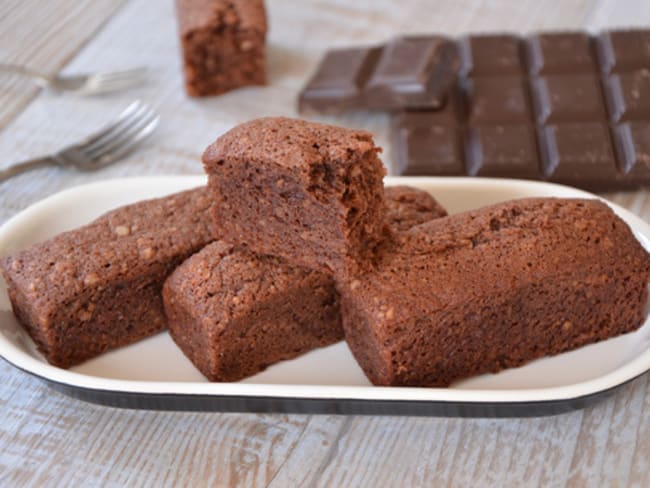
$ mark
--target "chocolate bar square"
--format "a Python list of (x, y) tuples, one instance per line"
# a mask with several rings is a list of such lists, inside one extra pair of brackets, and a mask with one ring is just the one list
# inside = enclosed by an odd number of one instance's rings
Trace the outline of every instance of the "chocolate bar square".
[(608, 128), (604, 123), (592, 122), (584, 123), (565, 123), (545, 126), (540, 129), (539, 137), (543, 172), (546, 178), (552, 181), (570, 185), (579, 183), (581, 187), (596, 190), (602, 185), (607, 186), (609, 181), (620, 180)]
[(506, 77), (480, 77), (469, 80), (466, 86), (466, 95), (467, 105), (469, 109), (468, 117), (470, 124), (478, 124), (492, 122), (524, 122), (530, 120), (531, 113), (528, 90), (523, 78), (515, 76)]
[(478, 35), (469, 37), (460, 41), (461, 53), (461, 63), (462, 71), (473, 76), (478, 75), (497, 75), (518, 74), (523, 72), (523, 52), (521, 40), (517, 36), (507, 35)]
[(542, 123), (552, 123), (566, 121), (591, 121), (604, 119), (606, 115), (599, 79), (590, 74), (572, 74), (570, 75), (554, 75), (541, 77), (531, 80), (532, 90), (537, 122)]
[(598, 56), (601, 69), (606, 73), (626, 71), (646, 68), (650, 68), (650, 31), (646, 30), (622, 30), (620, 31), (611, 31), (602, 33), (598, 38), (597, 47)]
[(309, 83), (309, 90), (304, 92), (299, 100), (299, 109), (302, 111), (309, 108), (313, 105), (323, 112), (337, 112), (355, 102), (360, 95), (363, 86), (367, 80), (379, 56), (379, 48), (353, 48), (348, 49), (333, 50), (328, 52)]
[(339, 49), (328, 51), (316, 71), (299, 96), (298, 107), (300, 112), (311, 111), (321, 113), (337, 113), (352, 109), (393, 110), (414, 107), (418, 109), (435, 109), (444, 104), (447, 90), (455, 81), (459, 63), (458, 48), (455, 43), (441, 36), (419, 36), (415, 37), (398, 37), (383, 45), (365, 48)]
[(520, 178), (540, 178), (539, 163), (534, 132), (532, 126), (522, 125), (496, 125), (476, 126), (469, 128), (467, 135), (466, 153), (468, 176), (486, 176)]
[(393, 142), (394, 153), (393, 158), (398, 174), (407, 175), (463, 175), (465, 171), (460, 133), (459, 128), (453, 125), (436, 123), (436, 114), (427, 112), (405, 112), (396, 116), (393, 120)]
[(612, 121), (617, 122), (629, 120), (650, 119), (650, 70), (640, 70), (627, 73), (623, 73), (609, 76), (605, 82), (605, 86), (610, 117)]
[(365, 86), (364, 97), (364, 105), (370, 109), (411, 108), (436, 108), (442, 104), (444, 97), (440, 97), (440, 92), (449, 86), (453, 73), (443, 73), (449, 68), (455, 73), (453, 66), (459, 64), (448, 61), (448, 67), (444, 64), (445, 56), (458, 57), (456, 46), (443, 37), (412, 37), (398, 38), (387, 44), (382, 51), (375, 67)]
[(531, 74), (548, 74), (569, 73), (581, 71), (588, 72), (596, 69), (596, 62), (590, 36), (582, 32), (565, 32), (563, 33), (548, 33), (535, 35), (529, 38), (526, 43), (528, 59), (528, 67)]

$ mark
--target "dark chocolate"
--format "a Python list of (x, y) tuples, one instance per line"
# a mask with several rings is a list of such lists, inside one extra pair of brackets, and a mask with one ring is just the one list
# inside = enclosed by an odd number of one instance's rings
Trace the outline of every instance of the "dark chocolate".
[(531, 117), (528, 89), (523, 78), (514, 76), (504, 76), (502, 77), (478, 77), (468, 80), (465, 90), (467, 101), (469, 124), (475, 124), (498, 122), (527, 122)]
[(475, 35), (461, 40), (459, 44), (462, 56), (462, 72), (473, 76), (484, 75), (509, 75), (523, 73), (523, 52), (521, 40), (513, 35)]
[(394, 110), (392, 123), (393, 173), (404, 175), (469, 175), (540, 179), (568, 184), (592, 190), (632, 189), (650, 183), (650, 29), (608, 31), (595, 36), (580, 31), (539, 33), (526, 37), (509, 34), (481, 34), (453, 40), (438, 35), (398, 38), (382, 46), (329, 51), (300, 97), (300, 110), (335, 113), (358, 109)]
[(450, 86), (454, 82), (459, 64), (458, 49), (455, 44), (440, 36), (399, 37), (380, 47), (329, 50), (313, 76), (299, 96), (299, 112), (338, 113), (353, 109), (392, 110), (413, 108), (434, 109), (442, 106)]
[(517, 178), (540, 178), (540, 173), (535, 136), (533, 127), (523, 124), (517, 125), (480, 125), (469, 128), (467, 138), (467, 175), (472, 176), (504, 177)]
[(591, 38), (588, 34), (580, 32), (567, 32), (565, 33), (545, 33), (532, 36), (526, 41), (528, 65), (529, 72), (534, 75), (556, 74), (582, 72), (588, 72), (596, 69), (596, 62)]
[(314, 76), (308, 85), (309, 89), (304, 92), (299, 101), (301, 111), (309, 108), (325, 112), (338, 112), (360, 103), (362, 89), (367, 81), (380, 53), (379, 48), (355, 48), (349, 49), (334, 50), (327, 53)]
[(650, 31), (608, 31), (594, 38), (583, 32), (543, 33), (523, 39), (510, 35), (476, 35), (457, 42), (463, 64), (455, 87), (462, 95), (460, 105), (452, 95), (439, 110), (421, 110), (415, 115), (412, 109), (393, 117), (393, 173), (407, 175), (456, 175), (509, 177), (547, 180), (597, 191), (631, 189), (650, 183)]
[(564, 74), (539, 77), (531, 81), (532, 90), (537, 122), (542, 123), (553, 123), (565, 121), (580, 121), (605, 120), (606, 114), (599, 78), (591, 74)]
[(609, 182), (619, 179), (614, 153), (608, 128), (605, 124), (596, 122), (568, 123), (540, 127), (540, 147), (542, 155), (543, 171), (545, 177), (550, 181), (593, 189), (607, 188)]
[[(427, 112), (407, 112), (397, 115), (393, 120), (393, 146), (405, 152), (395, 159), (403, 163), (403, 167), (397, 168), (400, 175), (425, 175), (430, 174), (450, 176), (464, 174), (463, 152), (460, 132), (458, 128), (445, 122), (437, 123), (432, 119)], [(429, 161), (437, 161), (435, 166), (426, 163)]]
[(607, 73), (629, 71), (646, 68), (650, 67), (650, 30), (623, 30), (605, 32), (600, 35), (597, 42), (599, 62), (601, 70)]

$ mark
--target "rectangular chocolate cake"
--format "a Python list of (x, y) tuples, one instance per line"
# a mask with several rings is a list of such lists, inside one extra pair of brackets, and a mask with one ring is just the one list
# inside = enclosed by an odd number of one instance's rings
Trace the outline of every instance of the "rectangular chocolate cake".
[(111, 211), (88, 225), (60, 235), (3, 259), (0, 264), (14, 312), (47, 360), (54, 365), (67, 368), (116, 347), (123, 346), (163, 330), (166, 326), (161, 294), (162, 285), (168, 274), (187, 257), (214, 239), (209, 210), (211, 202), (204, 187), (157, 199), (136, 203)]
[[(254, 374), (279, 361), (293, 358), (310, 350), (343, 340), (339, 299), (334, 278), (330, 275), (291, 264), (280, 258), (256, 255), (242, 248), (217, 241), (207, 246), (180, 265), (165, 282), (163, 296), (171, 336), (184, 353), (210, 381), (235, 381)], [(397, 232), (405, 231), (411, 227), (446, 215), (446, 211), (426, 192), (412, 188), (402, 186), (386, 188), (387, 224)]]
[(249, 85), (262, 85), (266, 83), (265, 42), (267, 27), (265, 10), (263, 0), (176, 0), (176, 5), (182, 50), (186, 92), (192, 96), (202, 96), (217, 95), (236, 88)]
[(292, 264), (272, 256), (259, 256), (223, 241), (216, 241), (188, 259), (171, 274), (163, 289), (164, 304), (169, 321), (169, 332), (176, 343), (199, 370), (211, 381), (235, 381), (254, 374), (279, 361), (295, 357), (304, 352), (339, 341), (342, 337), (339, 301), (332, 276)]
[(381, 257), (375, 270), (340, 285), (345, 337), (354, 355), (370, 380), (377, 385), (446, 386), (459, 379), (521, 365), (539, 357), (556, 354), (637, 329), (644, 322), (650, 274), (650, 257), (623, 221), (606, 205), (596, 200), (546, 199), (524, 199), (504, 203), (428, 222), (399, 235), (396, 246)]
[(203, 159), (215, 203), (215, 222), (226, 242), (248, 246), (253, 252), (281, 257), (293, 263), (330, 273), (352, 273), (369, 265), (376, 247), (383, 240), (385, 228), (383, 184), (384, 168), (377, 155), (379, 151), (370, 133), (299, 120), (279, 117), (257, 119), (235, 127), (206, 149)]

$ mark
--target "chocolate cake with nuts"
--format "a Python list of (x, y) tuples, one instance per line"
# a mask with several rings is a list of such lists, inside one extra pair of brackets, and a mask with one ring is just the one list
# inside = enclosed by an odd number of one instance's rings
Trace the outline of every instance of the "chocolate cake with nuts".
[(265, 43), (267, 24), (263, 0), (176, 0), (176, 6), (182, 51), (186, 93), (192, 97), (218, 95), (233, 89), (249, 85), (264, 85), (266, 80)]
[(278, 117), (257, 119), (235, 127), (206, 149), (203, 159), (215, 203), (215, 221), (225, 241), (249, 247), (253, 252), (281, 257), (293, 263), (329, 273), (354, 273), (370, 264), (377, 246), (385, 236), (383, 177), (386, 172), (377, 154), (382, 150), (375, 146), (371, 133), (294, 119)]
[(257, 255), (223, 241), (216, 241), (188, 259), (173, 272), (164, 285), (163, 298), (168, 319), (170, 335), (196, 367), (211, 381), (235, 381), (254, 374), (281, 360), (293, 358), (304, 352), (339, 341), (342, 337), (339, 301), (332, 276), (290, 264), (280, 258)]
[[(312, 349), (328, 345), (343, 339), (339, 301), (334, 279), (331, 275), (290, 264), (281, 258), (256, 255), (240, 247), (217, 241), (207, 246), (180, 265), (165, 282), (163, 296), (171, 336), (184, 353), (210, 381), (235, 381), (254, 374), (279, 361), (293, 358)], [(397, 231), (446, 215), (446, 211), (426, 192), (411, 187), (386, 187), (387, 221), (390, 227)]]
[(375, 270), (345, 282), (340, 287), (345, 337), (354, 355), (370, 380), (377, 385), (446, 386), (459, 379), (521, 365), (539, 357), (556, 354), (637, 329), (644, 322), (650, 274), (650, 257), (626, 224), (605, 204), (596, 200), (550, 199), (516, 200), (424, 223), (398, 236), (392, 252), (382, 253)]
[(47, 360), (54, 365), (67, 368), (116, 347), (123, 346), (163, 330), (166, 326), (161, 294), (164, 279), (179, 263), (214, 239), (209, 213), (211, 202), (204, 187), (157, 199), (136, 203), (111, 211), (88, 225), (60, 235), (3, 259), (0, 263), (14, 312)]

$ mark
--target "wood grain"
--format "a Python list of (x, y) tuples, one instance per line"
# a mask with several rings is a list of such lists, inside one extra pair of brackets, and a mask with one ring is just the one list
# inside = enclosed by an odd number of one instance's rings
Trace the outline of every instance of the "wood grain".
[[(0, 31), (0, 62), (21, 65), (48, 75), (56, 74), (97, 31), (116, 10), (124, 0), (49, 0), (45, 2), (33, 2), (18, 0), (4, 0), (0, 4), (0, 17), (2, 24)], [(0, 73), (0, 129), (7, 125), (38, 93), (39, 89), (23, 76), (4, 73)]]
[[(277, 486), (650, 486), (650, 394), (647, 375), (622, 388), (615, 396), (585, 410), (548, 418), (518, 419), (466, 419), (229, 414), (133, 411), (94, 406), (62, 396), (0, 360), (0, 486)], [(91, 71), (147, 64), (153, 72), (148, 86), (109, 97), (86, 98), (36, 91), (15, 78), (0, 79), (0, 165), (53, 150), (88, 133), (137, 97), (158, 109), (163, 123), (151, 142), (122, 162), (91, 175), (51, 169), (19, 177), (0, 187), (0, 222), (44, 196), (74, 185), (110, 177), (164, 173), (201, 173), (199, 154), (221, 132), (246, 119), (269, 114), (295, 115), (294, 98), (326, 46), (376, 42), (397, 33), (438, 32), (461, 34), (468, 31), (560, 29), (642, 25), (650, 23), (650, 4), (645, 0), (568, 0), (561, 3), (549, 0), (450, 0), (401, 2), (386, 0), (267, 0), (272, 28), (269, 40), (270, 86), (234, 92), (214, 99), (188, 100), (182, 92), (172, 1), (131, 0), (123, 3), (117, 0), (13, 0), (0, 2), (0, 59), (55, 71)], [(389, 162), (388, 116), (359, 114), (318, 119), (375, 132)], [(646, 191), (606, 195), (611, 199), (650, 221), (650, 200)]]

